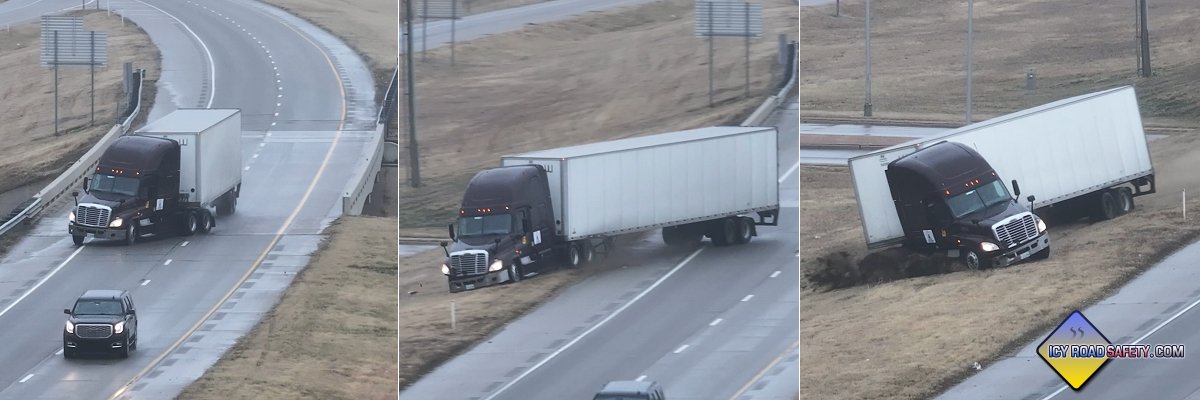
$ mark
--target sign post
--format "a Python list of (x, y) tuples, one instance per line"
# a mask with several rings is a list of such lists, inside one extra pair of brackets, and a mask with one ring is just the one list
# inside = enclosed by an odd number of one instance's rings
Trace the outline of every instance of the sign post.
[(695, 37), (707, 37), (709, 44), (709, 107), (714, 106), (714, 37), (743, 37), (745, 49), (745, 73), (744, 96), (749, 97), (750, 56), (750, 39), (761, 37), (763, 32), (763, 25), (762, 8), (760, 4), (756, 4), (726, 0), (697, 0), (695, 7)]

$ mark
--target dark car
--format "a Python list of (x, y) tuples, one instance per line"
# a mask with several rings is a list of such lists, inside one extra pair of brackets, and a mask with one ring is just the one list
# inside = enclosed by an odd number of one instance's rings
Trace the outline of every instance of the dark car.
[(593, 400), (666, 400), (663, 390), (659, 384), (653, 381), (613, 381), (608, 383), (594, 396)]
[(64, 313), (69, 315), (63, 334), (63, 354), (66, 359), (74, 358), (81, 352), (95, 351), (114, 352), (121, 358), (127, 358), (130, 351), (136, 349), (138, 340), (136, 311), (130, 294), (123, 290), (89, 290), (80, 296), (71, 309), (64, 309)]

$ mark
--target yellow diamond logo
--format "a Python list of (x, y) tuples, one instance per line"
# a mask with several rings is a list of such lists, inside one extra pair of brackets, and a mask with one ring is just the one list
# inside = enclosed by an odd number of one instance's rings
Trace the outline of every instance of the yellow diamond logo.
[(1111, 343), (1083, 314), (1075, 310), (1037, 347), (1038, 354), (1071, 388), (1078, 390), (1108, 361), (1107, 348)]

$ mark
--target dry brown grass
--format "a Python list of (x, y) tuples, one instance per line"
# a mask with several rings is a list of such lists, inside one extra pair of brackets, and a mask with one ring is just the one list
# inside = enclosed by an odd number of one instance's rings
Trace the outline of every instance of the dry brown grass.
[[(1136, 77), (1134, 8), (1132, 2), (1097, 1), (1069, 2), (1045, 0), (975, 1), (974, 18), (974, 111), (977, 120), (1076, 95), (1126, 84), (1137, 84), (1144, 115), (1166, 124), (1184, 123), (1195, 126), (1200, 115), (1200, 93), (1194, 89), (1199, 68), (1200, 47), (1193, 43), (1200, 35), (1193, 25), (1198, 12), (1192, 0), (1168, 0), (1152, 2), (1149, 13), (1155, 77), (1144, 79)], [(945, 0), (930, 1), (900, 0), (872, 2), (872, 100), (876, 117), (962, 121), (965, 100), (965, 56), (966, 2)], [(864, 9), (862, 0), (842, 0), (841, 17), (832, 17), (832, 6), (802, 8), (800, 100), (804, 116), (861, 116), (864, 97)], [(1025, 71), (1036, 68), (1038, 89), (1034, 96), (1025, 96)]]
[[(90, 128), (90, 71), (85, 67), (61, 67), (59, 71), (59, 127), (63, 134), (56, 136), (54, 132), (54, 91), (53, 70), (39, 66), (40, 28), (36, 23), (13, 26), (10, 31), (0, 31), (0, 69), (8, 78), (0, 79), (0, 99), (4, 100), (0, 112), (0, 144), (0, 193), (40, 179), (56, 176), (72, 161), (88, 149), (114, 125), (122, 95), (122, 63), (128, 62), (147, 71), (146, 88), (153, 88), (159, 74), (159, 53), (145, 33), (133, 23), (122, 24), (119, 17), (91, 11), (84, 14), (84, 29), (108, 32), (108, 66), (96, 71), (95, 89), (96, 125)], [(148, 109), (154, 97), (143, 94), (143, 109)]]
[[(423, 188), (400, 187), (400, 197), (407, 206), (399, 212), (401, 226), (440, 226), (451, 220), (465, 184), (478, 169), (498, 165), (500, 155), (717, 124), (737, 123), (760, 103), (777, 75), (775, 34), (798, 30), (794, 3), (786, 0), (764, 1), (766, 32), (765, 39), (753, 41), (751, 99), (742, 99), (743, 69), (741, 40), (717, 40), (717, 107), (708, 108), (706, 42), (693, 36), (692, 0), (670, 0), (612, 12), (592, 14), (568, 21), (546, 24), (459, 45), (456, 66), (448, 66), (448, 57), (435, 53), (417, 70), (418, 126)], [(402, 150), (400, 166), (405, 169), (407, 152)], [(406, 135), (401, 135), (401, 149), (406, 148)]]
[[(1095, 224), (1084, 221), (1052, 228), (1054, 254), (1049, 260), (1017, 265), (1009, 268), (908, 279), (879, 285), (829, 291), (809, 286), (802, 294), (801, 345), (805, 350), (802, 355), (801, 387), (808, 397), (826, 399), (925, 398), (974, 372), (967, 367), (976, 360), (985, 364), (1026, 343), (1061, 319), (1066, 313), (1095, 302), (1173, 250), (1200, 236), (1200, 227), (1180, 223), (1179, 189), (1200, 190), (1200, 176), (1191, 173), (1200, 163), (1200, 137), (1187, 133), (1152, 143), (1160, 193), (1137, 198), (1138, 208), (1130, 215)], [(846, 250), (859, 259), (866, 251), (849, 177), (845, 168), (809, 167), (801, 168), (801, 237), (804, 243), (802, 268), (814, 268), (815, 257)], [(1157, 238), (1161, 240), (1133, 240), (1129, 238)]]
[[(200, 379), (185, 389), (180, 399), (276, 398), (367, 399), (396, 399), (396, 352), (396, 232), (393, 218), (343, 217), (332, 226), (330, 240), (287, 290), (280, 302), (261, 322)], [(299, 336), (291, 334), (298, 331), (309, 332)]]

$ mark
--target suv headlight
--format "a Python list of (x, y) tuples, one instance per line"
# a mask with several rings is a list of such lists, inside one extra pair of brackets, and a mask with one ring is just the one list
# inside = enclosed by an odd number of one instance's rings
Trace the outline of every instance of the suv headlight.
[(1039, 233), (1044, 232), (1048, 229), (1044, 221), (1040, 218), (1038, 218), (1037, 225), (1039, 232)]
[(450, 275), (450, 269), (447, 264), (443, 263), (441, 266), (441, 270), (444, 275)]
[(68, 216), (69, 222), (75, 222), (76, 220), (76, 216), (75, 211), (71, 211)]
[(981, 242), (980, 245), (982, 251), (989, 252), (999, 250), (999, 246), (993, 243), (989, 242)]
[(69, 333), (73, 334), (75, 329), (74, 325), (71, 321), (67, 320), (65, 324), (65, 329), (67, 333)]
[(122, 227), (123, 223), (123, 219), (119, 217), (117, 218), (116, 218), (110, 222), (109, 227), (114, 228), (118, 228)]
[(504, 267), (503, 263), (501, 259), (497, 259), (493, 261), (493, 262), (489, 267), (489, 272), (494, 272), (502, 270)]
[(124, 332), (125, 322), (126, 321), (120, 321), (114, 325), (113, 330), (114, 334), (120, 334)]

